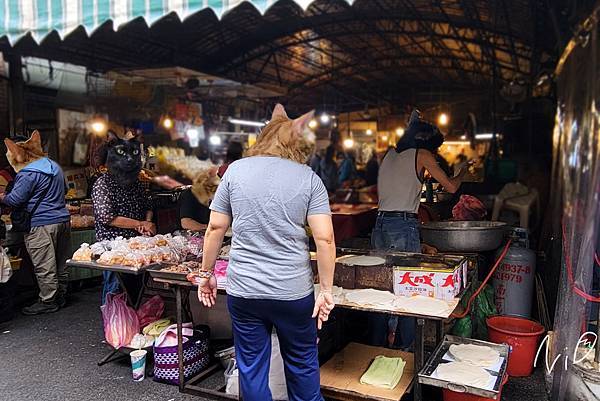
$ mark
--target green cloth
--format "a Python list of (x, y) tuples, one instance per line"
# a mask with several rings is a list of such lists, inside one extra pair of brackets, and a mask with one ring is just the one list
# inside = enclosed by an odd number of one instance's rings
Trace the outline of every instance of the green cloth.
[(360, 383), (388, 389), (393, 389), (397, 386), (401, 379), (406, 362), (402, 358), (398, 357), (391, 358), (380, 355), (374, 358), (374, 360), (367, 371), (363, 375), (360, 380)]
[(156, 338), (157, 337), (171, 324), (170, 319), (161, 319), (154, 322), (143, 328), (143, 334), (152, 336)]

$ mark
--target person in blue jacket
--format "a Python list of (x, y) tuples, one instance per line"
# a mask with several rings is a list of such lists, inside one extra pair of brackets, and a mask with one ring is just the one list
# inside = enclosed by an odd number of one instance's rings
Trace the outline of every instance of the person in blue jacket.
[(355, 155), (352, 150), (348, 150), (344, 153), (344, 157), (341, 163), (339, 170), (338, 185), (341, 187), (343, 187), (345, 183), (352, 180), (356, 178), (356, 168)]
[(65, 305), (68, 280), (68, 272), (66, 268), (66, 262), (70, 239), (70, 216), (65, 204), (65, 181), (63, 173), (59, 165), (48, 158), (42, 148), (40, 135), (36, 130), (29, 140), (17, 142), (10, 139), (5, 139), (8, 160), (17, 173), (12, 190), (8, 193), (0, 193), (0, 201), (14, 210), (24, 207), (31, 215), (31, 230), (24, 234), (25, 245), (32, 261), (39, 288), (39, 301), (21, 310), (24, 314), (31, 315), (55, 312)]

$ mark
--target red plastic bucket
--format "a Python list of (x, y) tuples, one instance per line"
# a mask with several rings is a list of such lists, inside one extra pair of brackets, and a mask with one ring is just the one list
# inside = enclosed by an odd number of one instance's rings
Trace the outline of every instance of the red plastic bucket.
[(499, 344), (508, 344), (511, 348), (507, 369), (507, 373), (511, 376), (521, 377), (531, 375), (535, 356), (540, 339), (545, 330), (543, 326), (537, 322), (525, 318), (509, 316), (494, 316), (487, 319), (488, 332), (490, 341)]
[[(448, 389), (443, 389), (443, 400), (446, 401), (493, 401), (493, 399), (465, 393), (460, 392), (456, 392)], [(498, 395), (496, 399), (497, 401), (501, 400), (501, 395), (503, 386), (505, 385), (508, 380), (508, 376), (504, 376), (503, 380), (499, 388)]]

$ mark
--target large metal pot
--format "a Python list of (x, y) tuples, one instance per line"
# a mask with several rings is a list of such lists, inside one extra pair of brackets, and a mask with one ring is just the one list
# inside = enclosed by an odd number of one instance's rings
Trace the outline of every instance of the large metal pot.
[(421, 225), (421, 232), (423, 240), (426, 244), (436, 247), (439, 251), (454, 252), (478, 252), (494, 250), (500, 247), (507, 227), (506, 223), (501, 222), (479, 221), (445, 221), (441, 222), (431, 222)]

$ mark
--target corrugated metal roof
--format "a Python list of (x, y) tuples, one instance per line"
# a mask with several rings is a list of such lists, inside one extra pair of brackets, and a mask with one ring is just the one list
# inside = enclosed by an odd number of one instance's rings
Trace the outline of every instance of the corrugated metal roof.
[(209, 8), (189, 15), (182, 22), (179, 14), (171, 13), (157, 20), (149, 28), (146, 18), (139, 17), (115, 30), (111, 21), (101, 24), (92, 33), (80, 27), (63, 37), (53, 32), (38, 44), (27, 35), (13, 47), (24, 54), (82, 64), (99, 71), (127, 68), (179, 66), (209, 73), (245, 83), (283, 88), (287, 101), (298, 105), (344, 101), (348, 104), (372, 104), (408, 100), (418, 91), (481, 92), (490, 88), (494, 79), (499, 83), (533, 80), (544, 59), (553, 61), (558, 53), (558, 41), (546, 1), (538, 0), (357, 0), (352, 3), (344, 0), (226, 2), (237, 7), (220, 14)]

